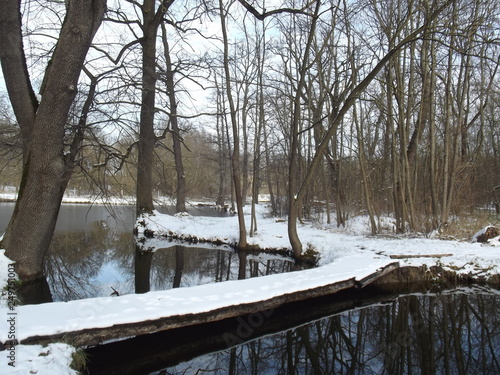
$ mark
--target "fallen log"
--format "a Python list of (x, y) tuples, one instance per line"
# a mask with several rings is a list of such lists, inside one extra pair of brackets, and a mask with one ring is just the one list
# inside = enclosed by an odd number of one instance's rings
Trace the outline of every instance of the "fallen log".
[(362, 288), (380, 278), (393, 271), (398, 268), (399, 268), (399, 262), (393, 262), (381, 268), (374, 273), (365, 277), (360, 280), (356, 280), (356, 287), (361, 288)]
[(341, 281), (319, 287), (286, 294), (262, 301), (229, 306), (201, 313), (177, 315), (139, 322), (115, 325), (107, 327), (99, 327), (58, 333), (53, 335), (33, 336), (20, 340), (20, 344), (47, 344), (51, 342), (64, 341), (76, 346), (83, 346), (96, 345), (126, 337), (130, 337), (200, 324), (218, 321), (229, 318), (273, 309), (287, 303), (300, 301), (335, 293), (355, 286), (355, 278)]
[[(306, 289), (302, 289), (267, 298), (246, 303), (233, 304), (201, 312), (177, 314), (127, 323), (118, 323), (113, 325), (90, 328), (72, 329), (63, 328), (58, 333), (52, 334), (28, 335), (20, 340), (20, 344), (44, 344), (59, 341), (64, 341), (76, 346), (83, 346), (96, 345), (119, 339), (201, 324), (219, 321), (229, 318), (271, 310), (290, 303), (309, 300), (313, 298), (330, 295), (349, 289), (361, 289), (398, 268), (399, 264), (395, 262), (383, 265), (375, 272), (359, 280), (353, 277)], [(39, 306), (35, 308), (50, 308), (50, 303), (45, 306)], [(73, 324), (75, 320), (71, 316), (68, 325)], [(93, 319), (99, 320), (99, 314), (94, 314)], [(290, 273), (287, 277), (294, 279), (294, 273)], [(103, 308), (102, 314), (108, 313), (107, 309)], [(115, 297), (116, 303), (120, 303), (119, 297)], [(78, 305), (78, 302), (70, 302), (70, 304)], [(233, 284), (236, 286), (245, 280)], [(221, 282), (220, 287), (225, 288)], [(312, 269), (313, 272), (320, 269)], [(177, 291), (184, 292), (178, 288)]]
[(394, 255), (390, 255), (391, 260), (392, 259), (396, 259), (415, 258), (438, 258), (450, 256), (454, 255), (450, 253), (443, 253), (441, 254), (410, 254)]

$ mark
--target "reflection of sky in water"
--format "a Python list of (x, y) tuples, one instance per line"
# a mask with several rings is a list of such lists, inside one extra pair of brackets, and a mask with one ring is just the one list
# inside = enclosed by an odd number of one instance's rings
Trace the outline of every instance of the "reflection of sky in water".
[(119, 294), (129, 294), (134, 292), (134, 280), (127, 276), (123, 275), (122, 271), (118, 262), (114, 261), (110, 261), (105, 263), (104, 263), (100, 269), (98, 274), (93, 281), (98, 285), (101, 292), (101, 296), (111, 295), (115, 289)]
[[(65, 301), (85, 298), (110, 296), (116, 291), (121, 295), (135, 293), (137, 283), (141, 292), (147, 290), (165, 290), (174, 287), (186, 287), (236, 279), (243, 274), (248, 278), (268, 274), (288, 272), (294, 269), (294, 263), (287, 258), (268, 254), (249, 254), (244, 260), (231, 249), (219, 249), (212, 247), (185, 247), (170, 241), (165, 242), (165, 248), (159, 248), (156, 252), (137, 258), (134, 239), (132, 232), (134, 210), (132, 206), (120, 206), (112, 207), (112, 212), (103, 206), (75, 205), (62, 205), (56, 232), (46, 259), (46, 275), (54, 301)], [(205, 209), (211, 214), (210, 208), (197, 209), (198, 214)]]
[[(149, 280), (149, 290), (166, 290), (172, 288), (176, 279), (180, 288), (238, 279), (240, 275), (240, 257), (232, 251), (209, 248), (176, 246), (159, 250), (146, 256), (147, 260), (143, 263), (150, 266), (137, 268), (134, 245), (115, 249), (102, 250), (97, 247), (102, 244), (109, 245), (105, 240), (93, 238), (103, 236), (114, 237), (113, 231), (101, 231), (93, 232), (89, 242), (90, 250), (81, 245), (86, 241), (79, 241), (78, 250), (85, 256), (75, 260), (71, 244), (67, 244), (49, 257), (48, 281), (55, 301), (65, 301), (84, 298), (111, 296), (115, 291), (122, 295), (135, 293), (137, 279), (142, 281), (142, 285)], [(244, 262), (245, 278), (292, 271), (295, 264), (286, 258), (264, 255), (250, 256)], [(89, 236), (87, 232), (78, 235)]]
[[(85, 204), (62, 204), (57, 223), (56, 232), (71, 230), (90, 230), (94, 222), (99, 221), (104, 221), (115, 229), (132, 232), (132, 228), (135, 221), (135, 205), (107, 205), (97, 204), (93, 205)], [(212, 216), (216, 217), (229, 215), (227, 213), (209, 206), (188, 205), (188, 212), (194, 216)], [(15, 206), (14, 202), (0, 202), (0, 233), (4, 232), (7, 226)], [(157, 206), (158, 211), (162, 213), (175, 214), (175, 206)]]
[[(63, 204), (60, 209), (56, 229), (56, 233), (79, 230), (91, 230), (95, 222), (103, 221), (112, 226), (114, 229), (132, 232), (132, 228), (135, 220), (135, 206), (123, 205), (110, 206), (81, 204)], [(0, 231), (2, 234), (7, 226), (15, 206), (15, 203), (9, 202), (0, 202)]]
[[(135, 248), (132, 232), (136, 207), (124, 205), (111, 206), (80, 204), (62, 204), (54, 237), (46, 261), (47, 278), (54, 301), (65, 301), (91, 297), (110, 296), (115, 289), (121, 295), (135, 293)], [(167, 248), (157, 250), (152, 256), (149, 272), (150, 290), (163, 290), (172, 288), (177, 281), (179, 287), (185, 287), (229, 280), (236, 280), (241, 274), (239, 256), (230, 249), (221, 250), (213, 248), (187, 247), (177, 246), (169, 241)], [(267, 254), (249, 254), (245, 261), (245, 278), (291, 271), (294, 265), (289, 259)], [(208, 216), (226, 216), (225, 212), (209, 207), (193, 205), (188, 208), (189, 214)], [(0, 203), (0, 233), (7, 225), (15, 205), (14, 203)], [(173, 207), (158, 207), (159, 212), (173, 213)], [(144, 272), (142, 280), (146, 277)]]
[(10, 220), (10, 218), (14, 209), (14, 203), (12, 203), (0, 202), (0, 235), (4, 233), (7, 226)]

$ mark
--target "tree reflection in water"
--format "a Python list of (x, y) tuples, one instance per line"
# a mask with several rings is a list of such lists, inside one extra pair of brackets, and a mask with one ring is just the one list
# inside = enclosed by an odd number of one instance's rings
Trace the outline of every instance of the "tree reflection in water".
[(84, 231), (66, 231), (57, 233), (53, 238), (49, 252), (45, 262), (45, 273), (55, 301), (66, 301), (101, 296), (109, 296), (112, 292), (113, 283), (108, 285), (99, 280), (99, 276), (105, 268), (111, 265), (116, 269), (129, 268), (133, 265), (133, 255), (132, 251), (134, 242), (132, 235), (110, 228), (105, 221), (96, 221), (92, 223), (92, 229)]
[(493, 293), (469, 290), (464, 292), (429, 295), (412, 295), (400, 297), (391, 303), (350, 311), (256, 340), (213, 354), (204, 355), (162, 371), (157, 374), (199, 373), (222, 374), (500, 374), (500, 366), (498, 358), (500, 352), (500, 295)]
[(153, 290), (163, 290), (179, 287), (186, 287), (210, 283), (292, 271), (298, 268), (291, 259), (275, 255), (236, 253), (231, 248), (221, 249), (213, 247), (185, 247), (165, 239), (165, 248), (160, 248), (155, 251), (144, 251), (137, 245), (133, 235), (108, 225), (103, 221), (94, 221), (91, 228), (84, 231), (61, 231), (55, 235), (45, 265), (46, 276), (54, 301), (65, 301), (118, 294), (143, 293)]
[[(214, 247), (188, 247), (167, 243), (171, 247), (156, 250), (154, 253), (141, 251), (136, 248), (136, 262), (146, 263), (146, 259), (150, 258), (148, 265), (141, 264), (139, 273), (136, 263), (136, 285), (148, 283), (145, 279), (149, 276), (152, 290), (163, 290), (171, 288), (186, 287), (224, 281), (248, 278), (279, 273), (289, 272), (297, 269), (292, 259), (284, 257), (262, 253), (256, 254), (248, 254), (244, 252), (236, 252), (229, 248), (221, 249)], [(148, 291), (141, 289), (139, 292), (136, 288), (136, 293)], [(139, 277), (144, 280), (138, 281)]]

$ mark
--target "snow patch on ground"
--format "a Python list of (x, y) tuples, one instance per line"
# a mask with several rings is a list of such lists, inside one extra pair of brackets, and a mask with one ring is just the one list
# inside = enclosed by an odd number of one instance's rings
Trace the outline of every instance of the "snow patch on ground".
[[(347, 226), (338, 228), (334, 225), (298, 224), (298, 230), (304, 249), (312, 248), (320, 254), (319, 266), (335, 262), (341, 262), (347, 257), (356, 254), (363, 254), (371, 259), (388, 259), (392, 256), (417, 255), (452, 254), (449, 256), (434, 258), (423, 257), (417, 258), (404, 258), (399, 260), (401, 264), (411, 266), (434, 265), (447, 266), (459, 273), (488, 277), (499, 273), (500, 250), (493, 246), (494, 240), (487, 244), (430, 238), (414, 237), (372, 237), (368, 219), (362, 216), (350, 219)], [(199, 241), (221, 242), (227, 244), (235, 244), (238, 240), (238, 222), (236, 216), (214, 217), (191, 216), (185, 213), (172, 216), (156, 212), (152, 215), (146, 215), (137, 220), (140, 234), (146, 230), (155, 233), (159, 236), (169, 236), (175, 234), (179, 239), (196, 237)], [(268, 216), (268, 208), (264, 205), (257, 205), (258, 229), (254, 236), (246, 238), (249, 244), (258, 246), (262, 249), (290, 249), (287, 234), (287, 222)], [(148, 249), (153, 250), (157, 247), (165, 247), (165, 242), (158, 238), (144, 239)], [(246, 207), (245, 215), (246, 223), (250, 222), (248, 207)], [(385, 225), (391, 226), (390, 218), (381, 218)]]
[(47, 375), (77, 375), (78, 372), (70, 368), (76, 349), (69, 345), (61, 343), (53, 343), (46, 346), (36, 345), (20, 345), (15, 348), (15, 354), (10, 355), (11, 351), (8, 349), (0, 354), (0, 368), (2, 374), (17, 375), (26, 375), (30, 374)]

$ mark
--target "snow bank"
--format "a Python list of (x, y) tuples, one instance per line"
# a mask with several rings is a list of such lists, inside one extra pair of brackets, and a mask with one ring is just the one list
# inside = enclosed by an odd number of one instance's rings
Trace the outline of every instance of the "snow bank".
[[(500, 249), (486, 244), (425, 238), (396, 237), (386, 238), (370, 236), (371, 231), (366, 216), (351, 219), (347, 228), (338, 228), (334, 225), (316, 225), (310, 224), (298, 225), (298, 232), (305, 250), (310, 247), (320, 253), (319, 265), (323, 266), (332, 262), (341, 262), (348, 256), (359, 254), (374, 260), (381, 259), (388, 259), (392, 256), (413, 255), (453, 254), (442, 258), (404, 258), (399, 260), (402, 266), (429, 266), (438, 265), (463, 274), (472, 274), (477, 277), (488, 277), (499, 273)], [(232, 216), (224, 217), (206, 217), (184, 214), (172, 216), (156, 212), (152, 215), (143, 216), (138, 221), (139, 234), (149, 231), (161, 236), (169, 236), (174, 234), (181, 239), (191, 239), (196, 237), (198, 240), (231, 244), (237, 243), (238, 225), (237, 218)], [(290, 249), (287, 234), (287, 223), (269, 216), (267, 208), (263, 205), (257, 205), (258, 231), (253, 237), (248, 237), (248, 243), (257, 245), (262, 249)], [(156, 239), (144, 239), (150, 250), (161, 246)], [(249, 223), (249, 214), (245, 211), (247, 223)], [(390, 219), (385, 219), (387, 226)]]
[(69, 345), (61, 343), (53, 343), (44, 347), (40, 345), (20, 345), (15, 347), (15, 353), (8, 350), (0, 353), (0, 367), (2, 374), (17, 375), (35, 374), (42, 375), (77, 375), (78, 372), (70, 368), (76, 349)]

